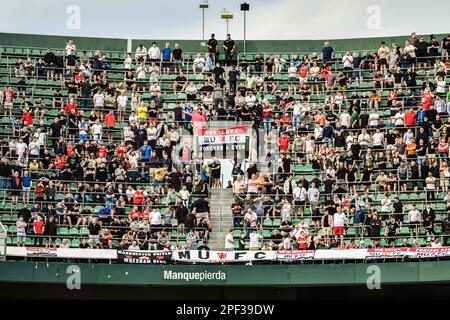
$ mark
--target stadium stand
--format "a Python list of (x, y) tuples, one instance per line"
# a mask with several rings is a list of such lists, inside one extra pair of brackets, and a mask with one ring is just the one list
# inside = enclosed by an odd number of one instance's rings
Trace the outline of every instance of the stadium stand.
[(8, 229), (8, 244), (22, 246), (49, 246), (83, 248), (170, 249), (208, 248), (207, 240), (215, 230), (208, 218), (210, 188), (219, 186), (212, 178), (220, 177), (220, 165), (193, 157), (192, 146), (184, 143), (183, 135), (193, 135), (193, 129), (218, 120), (231, 123), (251, 122), (253, 128), (263, 132), (267, 151), (263, 161), (243, 169), (235, 162), (231, 186), (234, 196), (232, 207), (221, 208), (233, 214), (233, 226), (223, 245), (227, 249), (310, 249), (403, 246), (446, 246), (450, 229), (448, 223), (450, 170), (448, 166), (450, 124), (449, 61), (450, 37), (440, 43), (434, 39), (413, 36), (403, 44), (381, 45), (362, 51), (334, 51), (327, 41), (321, 53), (307, 52), (297, 53), (275, 52), (236, 54), (232, 39), (225, 43), (234, 66), (226, 66), (223, 52), (218, 54), (217, 43), (210, 39), (208, 53), (185, 53), (179, 44), (139, 46), (134, 53), (78, 50), (75, 43), (69, 41), (64, 48), (53, 49), (16, 47), (2, 48), (0, 63), (3, 117), (0, 126), (2, 162), (0, 168), (1, 221)]

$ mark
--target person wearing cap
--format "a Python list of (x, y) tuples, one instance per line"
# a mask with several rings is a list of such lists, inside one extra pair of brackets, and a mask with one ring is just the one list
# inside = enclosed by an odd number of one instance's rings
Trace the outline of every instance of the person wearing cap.
[(235, 41), (231, 39), (231, 35), (229, 34), (228, 33), (225, 42), (224, 40), (223, 46), (225, 53), (225, 64), (226, 66), (230, 66), (232, 63), (233, 58), (235, 53), (236, 45), (235, 46)]

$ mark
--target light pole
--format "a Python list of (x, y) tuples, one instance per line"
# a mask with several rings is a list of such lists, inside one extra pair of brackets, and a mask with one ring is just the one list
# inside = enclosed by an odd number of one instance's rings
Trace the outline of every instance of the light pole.
[(207, 9), (209, 7), (208, 0), (204, 0), (203, 2), (199, 4), (199, 8), (202, 9), (202, 41), (206, 40), (205, 39), (205, 9)]
[(246, 12), (249, 11), (249, 4), (244, 2), (244, 3), (241, 4), (240, 9), (240, 10), (244, 12), (244, 50), (243, 50), (245, 55), (246, 51)]
[(232, 19), (233, 19), (233, 13), (229, 12), (225, 9), (223, 9), (221, 14), (221, 18), (225, 20), (226, 20), (227, 28), (226, 34), (230, 33), (229, 32), (229, 20)]

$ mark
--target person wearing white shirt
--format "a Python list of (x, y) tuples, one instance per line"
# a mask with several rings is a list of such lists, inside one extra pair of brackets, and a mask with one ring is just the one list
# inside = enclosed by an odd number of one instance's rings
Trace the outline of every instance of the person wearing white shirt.
[(312, 200), (317, 198), (316, 197), (318, 198), (320, 194), (319, 189), (316, 187), (315, 182), (311, 182), (311, 184), (307, 192), (308, 200), (310, 201), (314, 201)]
[(405, 115), (401, 109), (395, 114), (395, 126), (398, 127), (403, 127), (404, 125), (404, 123)]
[(338, 241), (338, 237), (340, 237), (340, 241), (342, 245), (343, 244), (344, 232), (344, 226), (347, 222), (348, 220), (344, 212), (341, 211), (341, 207), (339, 206), (336, 208), (337, 210), (333, 217), (333, 234), (334, 232), (336, 242)]
[(127, 53), (127, 56), (125, 60), (124, 61), (124, 69), (127, 70), (131, 70), (132, 66), (132, 60), (131, 53)]
[(152, 45), (148, 51), (149, 51), (149, 53), (150, 61), (155, 62), (159, 62), (161, 57), (161, 53), (159, 47), (158, 47), (156, 42), (152, 42)]
[(143, 64), (142, 62), (136, 70), (136, 74), (137, 80), (142, 81), (146, 80), (145, 79), (146, 74), (147, 70), (144, 63)]
[(285, 199), (283, 205), (281, 209), (281, 220), (284, 221), (290, 221), (292, 220), (291, 213), (291, 205), (287, 199)]
[(145, 63), (147, 59), (147, 52), (148, 54), (146, 47), (142, 44), (140, 44), (136, 50), (135, 53), (135, 61), (137, 65), (139, 63), (142, 62), (145, 64)]
[(103, 93), (99, 90), (94, 94), (93, 99), (94, 108), (96, 108), (103, 109), (105, 100), (105, 97)]
[(261, 245), (262, 236), (255, 231), (257, 230), (253, 230), (250, 235), (250, 240), (249, 249), (253, 251), (255, 251), (259, 249)]
[(73, 50), (75, 54), (76, 49), (76, 45), (74, 44), (72, 39), (70, 39), (66, 45), (65, 49), (66, 53), (66, 55), (70, 55), (71, 54), (71, 50)]
[(118, 97), (117, 95), (117, 99), (116, 99), (118, 107), (123, 109), (124, 111), (128, 102), (128, 98), (125, 94), (125, 92), (121, 92), (121, 93)]
[(156, 227), (161, 225), (161, 213), (155, 208), (150, 212), (149, 216), (151, 227)]
[(193, 70), (194, 74), (197, 74), (197, 72), (202, 72), (205, 67), (206, 62), (204, 58), (202, 57), (200, 53), (197, 53), (197, 55), (193, 62)]
[(100, 123), (98, 118), (95, 123), (91, 126), (91, 131), (93, 136), (93, 140), (96, 142), (101, 141), (102, 139), (102, 131), (103, 127)]
[(418, 210), (417, 209), (415, 204), (414, 204), (412, 209), (408, 212), (408, 219), (410, 224), (409, 228), (411, 237), (413, 237), (414, 231), (416, 235), (417, 238), (418, 234), (418, 231), (420, 224), (422, 220), (422, 216), (420, 211)]
[(374, 149), (383, 149), (384, 143), (384, 135), (381, 131), (380, 133), (380, 129), (376, 129), (376, 131), (373, 135), (372, 140)]
[(373, 109), (371, 114), (369, 116), (369, 127), (375, 128), (378, 127), (379, 123), (379, 115), (376, 110), (377, 109)]
[(322, 139), (323, 137), (323, 127), (316, 125), (315, 129), (314, 130), (314, 136), (315, 140)]
[(349, 73), (347, 74), (351, 75), (350, 71), (353, 71), (353, 57), (348, 50), (344, 56), (343, 56), (342, 60), (344, 72)]
[(302, 185), (298, 185), (294, 188), (293, 192), (294, 200), (294, 205), (296, 209), (295, 212), (295, 217), (299, 216), (298, 215), (298, 210), (300, 207), (301, 212), (301, 216), (303, 216), (304, 212), (305, 204), (306, 203), (307, 191)]
[(256, 101), (256, 96), (250, 91), (246, 97), (245, 100), (245, 102), (249, 108), (252, 108), (254, 105)]
[(16, 154), (17, 154), (19, 158), (23, 157), (23, 154), (24, 156), (26, 149), (27, 151), (28, 145), (25, 143), (24, 143), (22, 139), (19, 139), (19, 141), (16, 146)]
[(29, 146), (29, 153), (32, 158), (37, 158), (39, 157), (40, 145), (38, 141), (37, 142), (37, 137), (34, 137), (32, 141), (30, 141)]
[(234, 249), (234, 245), (233, 234), (234, 230), (232, 229), (230, 229), (228, 234), (226, 235), (225, 240), (225, 244), (224, 246), (226, 251), (233, 251)]
[(350, 126), (350, 119), (351, 117), (347, 109), (344, 109), (342, 114), (340, 115), (340, 119), (341, 125), (342, 127), (347, 128)]

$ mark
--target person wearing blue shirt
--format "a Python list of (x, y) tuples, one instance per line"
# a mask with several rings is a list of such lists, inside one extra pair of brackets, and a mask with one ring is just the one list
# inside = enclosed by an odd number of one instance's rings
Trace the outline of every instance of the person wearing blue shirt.
[(187, 130), (189, 130), (189, 126), (192, 116), (189, 114), (194, 112), (194, 107), (192, 104), (192, 102), (188, 102), (188, 104), (184, 106), (184, 128)]
[(98, 213), (99, 219), (102, 223), (106, 223), (109, 222), (110, 218), (111, 208), (104, 206), (102, 206), (101, 209), (99, 209)]
[(162, 60), (161, 58), (163, 73), (169, 74), (171, 65), (172, 59), (172, 50), (170, 47), (170, 43), (168, 42), (166, 42), (166, 46), (165, 47), (162, 51), (161, 56), (162, 54)]
[(25, 170), (23, 175), (20, 179), (22, 184), (23, 196), (23, 200), (24, 204), (28, 204), (29, 202), (29, 196), (31, 189), (32, 182), (32, 178), (29, 174), (28, 170)]
[(417, 122), (419, 125), (423, 123), (426, 115), (425, 109), (424, 111), (420, 105), (418, 112), (417, 110), (417, 113), (416, 118)]
[(141, 159), (141, 160), (146, 162), (149, 161), (151, 155), (152, 149), (152, 147), (148, 145), (148, 141), (146, 140), (144, 140), (144, 144), (140, 147)]
[(332, 141), (333, 133), (334, 135), (334, 130), (333, 128), (328, 121), (327, 122), (323, 129), (323, 141), (326, 143), (328, 143)]

